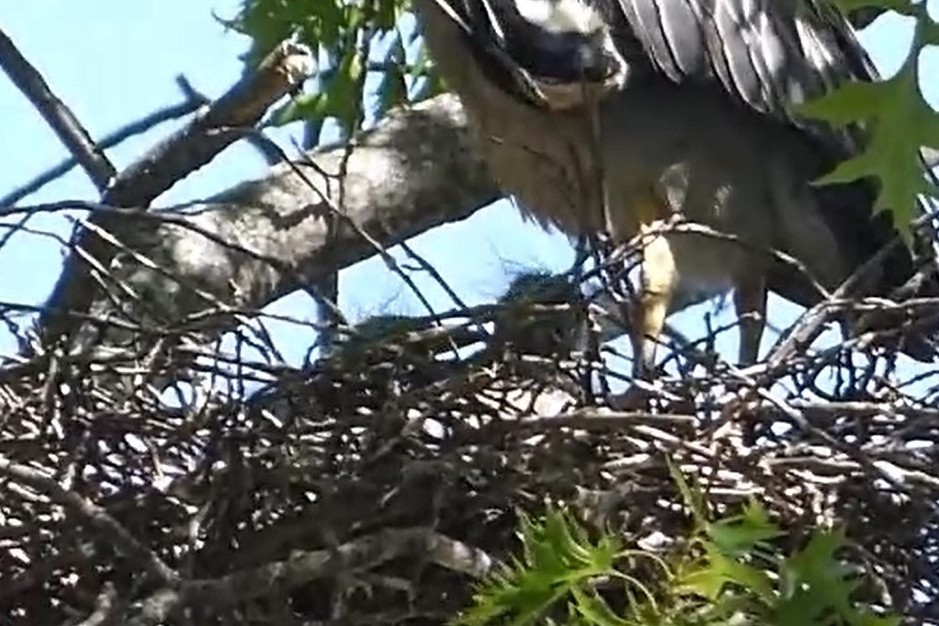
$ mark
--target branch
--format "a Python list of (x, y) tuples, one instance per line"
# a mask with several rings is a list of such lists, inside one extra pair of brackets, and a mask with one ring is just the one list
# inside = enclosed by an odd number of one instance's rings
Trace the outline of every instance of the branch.
[(482, 550), (424, 528), (389, 529), (342, 544), (334, 549), (294, 552), (288, 559), (268, 563), (254, 569), (235, 572), (217, 579), (185, 581), (175, 589), (161, 589), (136, 605), (137, 612), (125, 622), (129, 626), (145, 626), (162, 623), (184, 607), (196, 605), (220, 611), (242, 602), (267, 595), (273, 592), (290, 590), (318, 579), (365, 572), (392, 560), (406, 556), (416, 556), (451, 570), (477, 578), (482, 578), (496, 562)]
[[(105, 136), (97, 143), (100, 149), (105, 150), (121, 143), (131, 137), (145, 132), (166, 121), (179, 118), (192, 113), (206, 103), (202, 99), (188, 100), (156, 111)], [(62, 161), (23, 185), (15, 189), (5, 196), (0, 197), (0, 207), (7, 207), (11, 206), (67, 173), (74, 167), (79, 164), (77, 159), (73, 157)]]
[(115, 588), (113, 584), (109, 582), (105, 582), (102, 587), (102, 590), (97, 599), (94, 611), (84, 620), (76, 626), (100, 626), (115, 622), (115, 616), (120, 606), (119, 599)]
[[(483, 162), (473, 149), (459, 100), (445, 94), (410, 109), (393, 112), (374, 129), (363, 134), (350, 156), (344, 145), (312, 151), (299, 164), (282, 164), (273, 168), (269, 177), (239, 185), (205, 203), (146, 214), (133, 211), (95, 211), (111, 216), (124, 248), (113, 264), (120, 269), (100, 278), (119, 282), (121, 291), (138, 293), (148, 310), (159, 310), (158, 324), (173, 325), (209, 311), (257, 309), (286, 294), (315, 283), (333, 271), (356, 263), (438, 225), (463, 219), (500, 196)], [(337, 208), (329, 199), (342, 160), (348, 156), (342, 208)], [(233, 320), (216, 315), (208, 327), (199, 327), (213, 335), (224, 331)], [(342, 217), (330, 244), (328, 223), (333, 210), (342, 210)]]
[(314, 60), (309, 49), (299, 44), (283, 43), (272, 51), (253, 73), (248, 74), (227, 92), (208, 107), (204, 114), (144, 155), (120, 174), (103, 198), (103, 203), (118, 206), (135, 206), (147, 205), (177, 182), (209, 162), (226, 147), (241, 138), (259, 122), (270, 106), (301, 84), (314, 70)]
[[(154, 199), (184, 177), (207, 163), (226, 147), (238, 139), (259, 121), (270, 106), (306, 79), (313, 67), (312, 55), (305, 46), (285, 42), (274, 50), (253, 73), (246, 76), (188, 125), (157, 146), (118, 175), (103, 196), (102, 203), (113, 206), (132, 207), (143, 213)], [(127, 220), (119, 220), (109, 213), (91, 215), (90, 224), (96, 228), (84, 229), (78, 234), (75, 248), (58, 280), (49, 301), (49, 312), (40, 322), (47, 338), (69, 334), (71, 324), (66, 312), (87, 312), (95, 296), (96, 281), (82, 257), (92, 257), (98, 266), (107, 267), (116, 250), (99, 236), (95, 231), (105, 231), (120, 239), (124, 234), (118, 228)]]
[(155, 554), (135, 539), (128, 530), (102, 508), (71, 491), (64, 489), (52, 478), (41, 472), (13, 462), (0, 455), (0, 473), (47, 496), (52, 500), (78, 516), (127, 557), (139, 561), (150, 575), (165, 585), (175, 585), (179, 576)]
[(99, 190), (104, 190), (116, 172), (110, 163), (72, 112), (51, 90), (39, 72), (25, 59), (5, 33), (0, 28), (0, 64), (13, 83), (33, 104), (74, 157), (80, 163)]

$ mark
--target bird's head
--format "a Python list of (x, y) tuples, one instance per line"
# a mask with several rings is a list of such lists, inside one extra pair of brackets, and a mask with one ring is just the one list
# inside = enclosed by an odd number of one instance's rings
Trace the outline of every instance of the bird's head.
[(514, 6), (519, 15), (531, 24), (537, 27), (546, 33), (579, 35), (585, 38), (590, 38), (602, 32), (606, 27), (606, 22), (598, 9), (585, 0), (514, 0)]
[(544, 96), (544, 104), (552, 108), (568, 108), (582, 103), (585, 90), (602, 91), (624, 85), (627, 67), (611, 36), (611, 19), (598, 0), (476, 0), (476, 9), (470, 12), (475, 41), (481, 48), (498, 49), (507, 54), (499, 58), (489, 67), (490, 71), (505, 71), (504, 63), (508, 60), (524, 73)]

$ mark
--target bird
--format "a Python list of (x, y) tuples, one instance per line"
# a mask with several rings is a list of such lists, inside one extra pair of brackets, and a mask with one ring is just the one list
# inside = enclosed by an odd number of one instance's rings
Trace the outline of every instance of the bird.
[[(630, 316), (637, 377), (651, 374), (667, 314), (731, 292), (740, 323), (739, 363), (756, 363), (765, 326), (768, 291), (808, 308), (819, 303), (863, 266), (854, 293), (887, 297), (922, 273), (913, 250), (900, 242), (891, 210), (875, 211), (876, 180), (820, 186), (812, 182), (864, 148), (863, 127), (837, 127), (799, 115), (798, 106), (850, 82), (878, 80), (877, 73), (846, 18), (826, 0), (413, 0), (427, 50), (446, 86), (460, 97), (477, 145), (501, 189), (512, 196), (524, 215), (543, 227), (555, 227), (573, 239), (604, 233), (615, 243), (642, 240), (639, 286)], [(922, 362), (934, 359), (938, 327), (910, 329), (896, 347)], [(939, 295), (933, 260), (916, 295)]]

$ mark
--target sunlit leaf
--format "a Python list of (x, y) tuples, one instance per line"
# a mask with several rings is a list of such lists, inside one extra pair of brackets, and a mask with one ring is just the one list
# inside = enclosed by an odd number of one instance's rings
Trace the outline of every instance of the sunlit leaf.
[(692, 489), (688, 484), (684, 476), (668, 457), (667, 461), (670, 474), (678, 489), (686, 506), (690, 508), (695, 519), (696, 525), (700, 528), (706, 524), (707, 514), (703, 498), (699, 488)]
[(780, 534), (779, 529), (771, 523), (763, 507), (757, 503), (751, 501), (745, 508), (742, 516), (708, 524), (706, 532), (709, 538), (723, 554), (734, 557), (751, 552), (759, 544), (776, 537)]
[(603, 598), (595, 592), (587, 592), (575, 587), (571, 590), (575, 600), (573, 607), (589, 623), (598, 626), (642, 626), (635, 621), (625, 619), (617, 615)]

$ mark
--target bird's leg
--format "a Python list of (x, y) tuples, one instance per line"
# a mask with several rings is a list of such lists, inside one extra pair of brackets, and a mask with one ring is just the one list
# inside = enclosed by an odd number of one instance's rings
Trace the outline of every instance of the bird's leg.
[(765, 329), (767, 296), (765, 281), (763, 276), (753, 276), (737, 282), (734, 294), (735, 309), (739, 319), (740, 329), (739, 364), (743, 366), (753, 365), (757, 361), (762, 335)]
[(661, 334), (678, 278), (677, 267), (671, 245), (668, 239), (661, 231), (657, 232), (662, 222), (658, 222), (650, 225), (642, 225), (639, 232), (647, 239), (643, 244), (641, 266), (641, 290), (638, 305), (638, 319), (633, 330), (633, 342), (635, 365), (634, 375), (640, 379), (647, 377), (653, 370), (657, 343)]
[[(735, 309), (738, 316), (740, 329), (739, 364), (744, 367), (755, 364), (758, 358), (760, 343), (765, 328), (767, 295), (765, 278), (761, 275), (744, 277), (736, 282), (734, 294)], [(757, 438), (757, 419), (747, 411), (737, 416), (742, 429), (741, 434), (742, 442), (747, 446), (753, 446)], [(740, 398), (746, 397), (747, 393), (743, 388), (742, 381), (735, 381), (728, 388), (739, 392), (738, 400), (729, 402), (725, 409), (731, 413), (738, 412)]]

